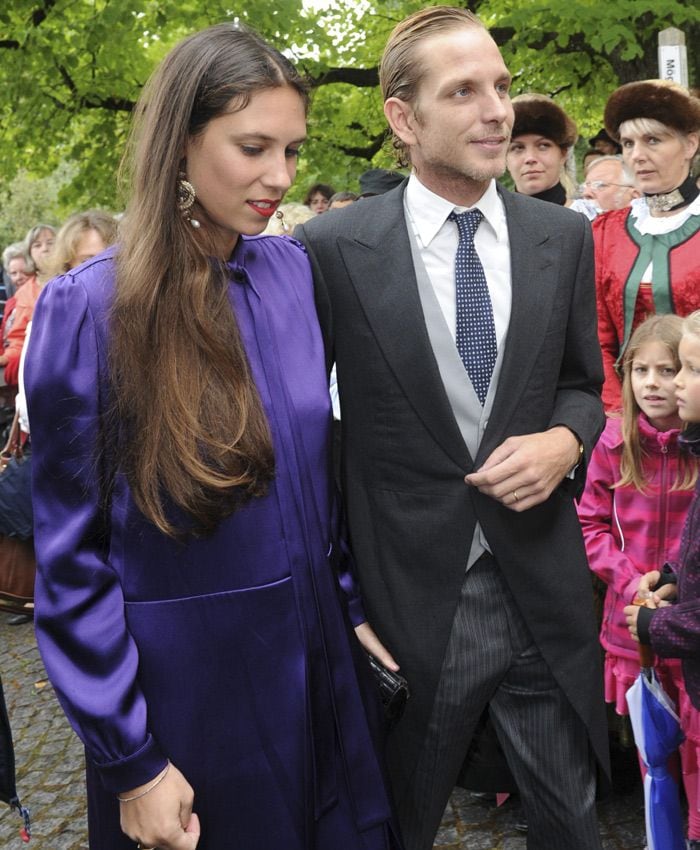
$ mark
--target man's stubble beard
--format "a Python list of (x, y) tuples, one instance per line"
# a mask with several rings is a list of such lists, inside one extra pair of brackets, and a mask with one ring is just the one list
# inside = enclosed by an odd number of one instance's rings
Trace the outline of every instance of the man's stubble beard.
[[(497, 178), (503, 175), (506, 169), (505, 154), (501, 157), (496, 157), (490, 163), (486, 163), (481, 167), (467, 165), (460, 168), (445, 162), (437, 161), (422, 164), (423, 167), (427, 166), (432, 175), (441, 182), (455, 184), (483, 184), (488, 182), (493, 178)], [(421, 166), (414, 166), (417, 175), (420, 179)]]

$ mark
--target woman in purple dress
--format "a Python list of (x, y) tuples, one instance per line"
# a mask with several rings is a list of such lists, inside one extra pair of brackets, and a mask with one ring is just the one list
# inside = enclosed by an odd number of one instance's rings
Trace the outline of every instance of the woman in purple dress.
[(305, 137), (306, 89), (289, 62), (250, 31), (225, 23), (194, 35), (171, 51), (146, 87), (134, 119), (132, 192), (119, 245), (47, 285), (38, 305), (25, 369), (34, 462), (35, 538), (39, 570), (36, 592), (36, 624), (40, 649), (56, 693), (87, 750), (90, 846), (104, 850), (160, 847), (164, 850), (386, 850), (395, 846), (389, 804), (374, 740), (377, 706), (360, 644), (396, 668), (365, 621), (337, 530), (329, 472), (330, 399), (308, 263), (302, 248), (291, 239), (259, 236), (295, 175), (297, 152)]

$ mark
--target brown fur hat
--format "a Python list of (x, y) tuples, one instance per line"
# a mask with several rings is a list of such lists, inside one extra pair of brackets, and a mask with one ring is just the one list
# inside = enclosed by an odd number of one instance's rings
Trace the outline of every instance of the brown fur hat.
[(684, 133), (694, 132), (700, 130), (700, 100), (679, 84), (668, 80), (653, 79), (624, 84), (612, 93), (607, 102), (604, 113), (604, 121), (607, 132), (619, 142), (619, 126), (626, 121), (639, 118), (654, 119), (671, 128)]
[(575, 143), (577, 136), (577, 128), (575, 122), (549, 97), (545, 95), (532, 93), (527, 93), (516, 96), (512, 100), (515, 117), (511, 138), (515, 138), (520, 135), (533, 134), (543, 136), (563, 148), (569, 148)]

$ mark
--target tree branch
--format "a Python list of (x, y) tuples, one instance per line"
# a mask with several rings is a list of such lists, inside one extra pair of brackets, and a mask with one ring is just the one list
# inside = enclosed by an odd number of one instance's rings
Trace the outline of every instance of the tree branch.
[[(34, 27), (39, 27), (47, 17), (52, 8), (56, 5), (56, 0), (43, 0), (43, 4), (41, 8), (35, 9), (31, 14), (31, 22)], [(0, 49), (19, 49), (23, 46), (19, 41), (11, 39), (0, 40)]]
[[(337, 83), (344, 83), (357, 87), (375, 87), (379, 84), (378, 67), (362, 68), (345, 67), (341, 68), (336, 67), (328, 69), (318, 76), (309, 75), (309, 80), (314, 88)], [(583, 34), (576, 34), (570, 38), (568, 45), (564, 47), (557, 46), (554, 51), (560, 55), (585, 52), (593, 58), (597, 55), (586, 41)], [(557, 33), (532, 33), (538, 37), (523, 42), (531, 49), (541, 50), (557, 38)], [(515, 30), (511, 27), (494, 27), (489, 32), (500, 47), (505, 44), (515, 35)], [(472, 2), (470, 6), (478, 7), (480, 2)]]
[(94, 109), (103, 109), (111, 111), (119, 111), (132, 112), (136, 105), (135, 101), (123, 98), (113, 96), (103, 97), (85, 96), (81, 99), (81, 103), (85, 108)]
[[(592, 49), (583, 33), (574, 33), (566, 46), (556, 45), (555, 50), (556, 55), (578, 54), (584, 52), (592, 57), (601, 55)], [(530, 49), (539, 51), (551, 44), (559, 35), (555, 32), (544, 33), (537, 31), (533, 31), (531, 39), (521, 37), (520, 42)], [(498, 46), (502, 47), (510, 41), (515, 34), (515, 29), (511, 27), (493, 27), (488, 31)]]
[[(76, 85), (66, 68), (62, 64), (57, 64), (57, 68), (62, 79), (65, 85), (73, 96), (74, 101), (77, 100), (78, 109), (82, 108), (93, 109), (104, 109), (110, 111), (123, 111), (131, 113), (135, 107), (135, 101), (111, 95), (103, 97), (89, 94), (80, 94)], [(65, 104), (63, 108), (68, 108)]]
[(77, 95), (77, 88), (68, 71), (63, 65), (57, 63), (56, 66), (63, 81), (66, 86), (73, 95)]
[(53, 7), (55, 6), (56, 0), (43, 0), (43, 4), (41, 8), (35, 9), (32, 13), (31, 18), (33, 26), (38, 27), (46, 18)]
[(317, 77), (309, 76), (313, 88), (335, 83), (346, 83), (358, 87), (367, 87), (371, 88), (375, 87), (379, 84), (378, 71), (378, 67), (366, 68), (357, 68), (348, 67), (344, 68), (329, 68), (324, 73)]
[(351, 157), (371, 161), (376, 154), (380, 151), (389, 135), (387, 130), (371, 139), (369, 144), (365, 146), (353, 146), (336, 143), (332, 143), (332, 147)]

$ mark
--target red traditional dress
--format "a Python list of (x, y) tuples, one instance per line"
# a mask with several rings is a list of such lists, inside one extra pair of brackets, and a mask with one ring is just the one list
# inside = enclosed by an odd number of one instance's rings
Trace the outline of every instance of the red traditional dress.
[(621, 409), (621, 383), (616, 367), (635, 328), (652, 314), (674, 313), (684, 317), (700, 307), (700, 196), (688, 206), (673, 216), (657, 218), (650, 216), (645, 199), (634, 200), (631, 207), (602, 214), (592, 222), (595, 248), (598, 331), (602, 349), (605, 374), (603, 401), (607, 411)]

